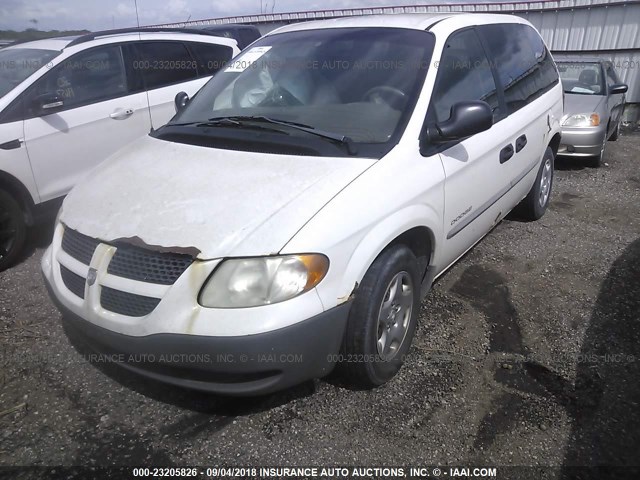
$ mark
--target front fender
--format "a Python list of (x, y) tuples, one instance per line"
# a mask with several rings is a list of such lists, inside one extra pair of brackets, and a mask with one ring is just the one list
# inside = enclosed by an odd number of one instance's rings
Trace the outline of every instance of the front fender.
[(417, 227), (425, 227), (429, 231), (431, 252), (431, 259), (437, 258), (436, 250), (439, 246), (438, 240), (442, 234), (442, 220), (433, 208), (426, 205), (411, 205), (386, 218), (366, 233), (357, 245), (345, 268), (343, 278), (340, 284), (338, 298), (344, 301), (350, 296), (356, 283), (360, 283), (370, 266), (385, 248), (401, 235), (410, 230)]

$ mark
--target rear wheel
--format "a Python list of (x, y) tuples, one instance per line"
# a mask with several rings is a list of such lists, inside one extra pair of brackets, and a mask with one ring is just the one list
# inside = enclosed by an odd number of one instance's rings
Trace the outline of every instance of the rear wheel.
[(371, 388), (384, 384), (396, 375), (401, 367), (414, 335), (419, 304), (419, 276), (416, 257), (405, 245), (396, 245), (383, 252), (371, 266), (365, 275), (357, 292), (349, 317), (342, 350), (343, 361), (338, 367), (338, 372), (352, 385), (362, 388)]
[(12, 265), (20, 253), (24, 244), (26, 237), (26, 226), (24, 222), (24, 215), (19, 205), (11, 195), (0, 189), (0, 272)]
[(548, 206), (550, 199), (553, 184), (554, 168), (554, 154), (551, 148), (547, 147), (534, 184), (528, 194), (517, 207), (517, 212), (523, 217), (528, 220), (537, 220), (543, 216)]

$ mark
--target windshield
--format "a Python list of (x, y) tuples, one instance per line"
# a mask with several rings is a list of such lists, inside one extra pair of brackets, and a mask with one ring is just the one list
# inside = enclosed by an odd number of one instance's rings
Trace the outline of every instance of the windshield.
[(46, 64), (59, 54), (60, 51), (25, 48), (0, 49), (0, 97), (5, 95), (37, 70)]
[(601, 66), (599, 63), (575, 62), (557, 62), (558, 68), (565, 93), (589, 95), (604, 95), (604, 86)]
[[(388, 144), (401, 133), (413, 109), (425, 77), (433, 46), (433, 36), (425, 31), (388, 28), (340, 28), (283, 33), (263, 38), (242, 54), (234, 59), (197, 93), (185, 109), (176, 116), (168, 126), (232, 117), (241, 121), (247, 117), (261, 117), (290, 123), (346, 138), (350, 141), (363, 144)], [(287, 135), (305, 136), (310, 133), (289, 129)], [(233, 128), (231, 121), (220, 124), (220, 128)], [(245, 128), (245, 134), (248, 138), (255, 133)]]

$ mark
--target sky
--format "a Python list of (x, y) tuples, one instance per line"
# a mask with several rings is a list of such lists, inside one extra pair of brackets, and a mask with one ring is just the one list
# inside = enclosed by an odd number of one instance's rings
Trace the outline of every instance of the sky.
[[(80, 29), (97, 30), (136, 26), (136, 13), (134, 0), (0, 0), (0, 30), (23, 30), (27, 28), (37, 28), (41, 30), (67, 30)], [(438, 3), (471, 3), (471, 0), (458, 2), (449, 0), (137, 0), (140, 24), (145, 25), (240, 15), (259, 14), (262, 8), (276, 13), (341, 8)]]

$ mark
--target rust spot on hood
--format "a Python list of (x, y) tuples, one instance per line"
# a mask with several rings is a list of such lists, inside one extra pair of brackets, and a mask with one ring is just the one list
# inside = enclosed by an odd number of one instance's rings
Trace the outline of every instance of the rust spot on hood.
[(195, 259), (201, 252), (201, 250), (195, 247), (181, 247), (177, 246), (169, 247), (157, 245), (152, 245), (148, 244), (138, 236), (114, 239), (110, 242), (116, 245), (120, 244), (124, 244), (145, 249), (154, 251), (160, 253), (169, 253), (183, 255), (187, 255)]

